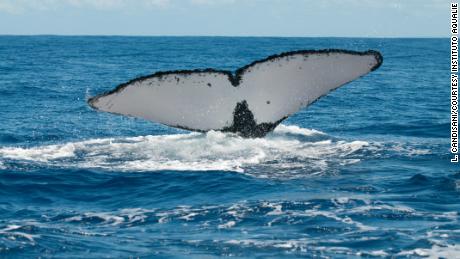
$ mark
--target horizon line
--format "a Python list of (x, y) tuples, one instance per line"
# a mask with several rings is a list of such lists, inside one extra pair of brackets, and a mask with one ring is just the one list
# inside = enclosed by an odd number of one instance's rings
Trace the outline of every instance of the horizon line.
[(275, 35), (151, 35), (141, 34), (137, 35), (121, 34), (1, 34), (0, 32), (0, 37), (6, 36), (29, 37), (51, 36), (56, 37), (216, 37), (249, 38), (352, 38), (375, 39), (447, 39), (451, 36), (387, 36), (307, 36), (287, 35), (283, 36)]

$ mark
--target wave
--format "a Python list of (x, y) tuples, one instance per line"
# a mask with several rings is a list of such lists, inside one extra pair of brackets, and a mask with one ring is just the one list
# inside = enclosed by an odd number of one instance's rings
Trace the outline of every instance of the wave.
[[(320, 131), (293, 126), (279, 125), (275, 131), (264, 138), (247, 139), (234, 134), (213, 131), (206, 133), (190, 133), (184, 134), (95, 139), (61, 144), (31, 147), (0, 147), (0, 165), (7, 166), (9, 161), (22, 163), (64, 168), (79, 168), (124, 171), (153, 171), (166, 170), (189, 171), (232, 171), (244, 173), (264, 178), (278, 176), (286, 171), (290, 172), (290, 177), (295, 177), (301, 175), (312, 175), (335, 171), (347, 165), (358, 163), (365, 157), (387, 148), (375, 143), (371, 144), (365, 141), (348, 141), (336, 139)], [(409, 150), (415, 154), (425, 154), (423, 150)]]
[[(51, 239), (55, 243), (57, 238), (68, 240), (78, 239), (82, 236), (95, 238), (95, 243), (90, 243), (88, 249), (107, 244), (115, 235), (119, 241), (133, 241), (133, 234), (138, 237), (149, 233), (149, 238), (139, 238), (137, 244), (141, 246), (150, 246), (154, 243), (165, 245), (175, 243), (184, 246), (193, 244), (195, 248), (208, 248), (218, 254), (224, 254), (229, 251), (244, 253), (252, 253), (267, 249), (277, 252), (304, 255), (313, 253), (340, 254), (358, 256), (430, 256), (441, 255), (447, 258), (458, 256), (460, 247), (452, 244), (460, 232), (457, 228), (452, 228), (459, 218), (458, 211), (433, 212), (371, 199), (373, 197), (343, 196), (342, 197), (287, 201), (277, 200), (256, 200), (222, 204), (211, 204), (191, 206), (183, 205), (166, 208), (157, 207), (137, 208), (121, 208), (109, 210), (90, 210), (76, 211), (67, 209), (50, 210), (44, 211), (42, 216), (34, 220), (12, 220), (8, 222), (0, 222), (0, 255), (2, 247), (14, 247), (20, 245), (46, 246)], [(402, 227), (400, 219), (410, 224), (422, 219), (441, 225), (434, 227), (416, 226), (417, 231), (412, 232)], [(399, 248), (387, 248), (389, 240), (407, 244)], [(274, 238), (273, 233), (278, 233), (281, 229), (284, 235)], [(371, 214), (379, 215), (380, 220), (375, 221)], [(60, 237), (56, 237), (54, 233), (62, 233)], [(241, 237), (234, 233), (245, 233)], [(178, 228), (189, 231), (177, 231)], [(10, 243), (2, 244), (7, 239)], [(137, 247), (129, 247), (137, 251)]]

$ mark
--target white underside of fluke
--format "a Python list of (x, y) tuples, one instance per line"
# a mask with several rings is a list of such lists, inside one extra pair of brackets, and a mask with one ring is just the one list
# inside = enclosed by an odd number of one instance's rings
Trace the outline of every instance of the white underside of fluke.
[(381, 55), (376, 51), (355, 52), (332, 50), (330, 51), (310, 51), (286, 53), (270, 57), (263, 61), (258, 61), (238, 71), (236, 76), (229, 76), (229, 72), (213, 70), (205, 70), (165, 72), (133, 80), (118, 87), (114, 91), (91, 98), (88, 103), (94, 108), (101, 111), (137, 117), (161, 123), (166, 125), (200, 131), (221, 130), (232, 126), (234, 122), (234, 112), (237, 104), (246, 101), (248, 108), (254, 116), (254, 120), (257, 124), (266, 123), (276, 123), (294, 113), (335, 89), (376, 69), (382, 61)]

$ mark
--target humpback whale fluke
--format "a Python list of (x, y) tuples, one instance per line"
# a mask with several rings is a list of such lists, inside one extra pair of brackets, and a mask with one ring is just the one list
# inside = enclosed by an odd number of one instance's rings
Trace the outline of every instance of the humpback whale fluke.
[(372, 50), (362, 52), (333, 49), (325, 50), (305, 50), (281, 53), (259, 60), (240, 68), (234, 72), (213, 69), (166, 71), (134, 79), (117, 87), (113, 90), (90, 98), (87, 103), (94, 109), (112, 113), (137, 117), (184, 129), (203, 132), (211, 130), (234, 132), (244, 137), (262, 137), (272, 130), (284, 119), (333, 90), (378, 68), (384, 60), (379, 52)]

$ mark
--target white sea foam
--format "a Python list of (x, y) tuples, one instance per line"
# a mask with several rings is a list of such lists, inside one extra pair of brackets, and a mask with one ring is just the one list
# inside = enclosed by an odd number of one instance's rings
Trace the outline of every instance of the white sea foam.
[(306, 210), (303, 212), (297, 213), (294, 215), (301, 216), (307, 216), (312, 217), (321, 216), (335, 220), (346, 224), (353, 225), (357, 228), (363, 231), (370, 231), (378, 229), (375, 227), (365, 225), (360, 222), (352, 220), (350, 217), (344, 216), (346, 217), (341, 217), (336, 214), (336, 213), (329, 211), (310, 210)]
[(119, 225), (125, 222), (125, 218), (121, 216), (115, 215), (113, 215), (109, 213), (104, 213), (100, 212), (96, 213), (89, 212), (82, 215), (81, 215), (70, 217), (64, 220), (64, 221), (69, 222), (79, 222), (92, 219), (96, 219), (100, 220), (106, 224), (113, 225)]
[(4, 235), (9, 237), (12, 240), (16, 240), (17, 237), (25, 239), (33, 243), (35, 242), (35, 238), (39, 237), (39, 235), (28, 234), (20, 230), (24, 227), (23, 226), (12, 224), (13, 225), (9, 225), (2, 229), (0, 229), (0, 235)]
[(283, 250), (292, 252), (309, 253), (311, 257), (312, 252), (317, 252), (321, 253), (325, 251), (331, 252), (335, 254), (339, 254), (352, 255), (352, 250), (345, 247), (332, 247), (318, 246), (317, 241), (305, 238), (300, 238), (298, 239), (289, 239), (285, 240), (279, 239), (278, 240), (272, 239), (246, 239), (238, 240), (234, 239), (219, 241), (216, 240), (215, 242), (220, 242), (229, 245), (244, 247), (269, 248), (275, 248)]
[(179, 219), (183, 219), (187, 221), (193, 220), (195, 216), (198, 216), (199, 214), (195, 212), (192, 212), (183, 216), (179, 217)]
[(389, 255), (388, 253), (382, 250), (376, 250), (374, 251), (369, 251), (361, 252), (357, 252), (356, 255), (362, 257), (360, 256), (365, 256), (382, 257), (388, 257)]
[(460, 245), (446, 245), (444, 246), (434, 245), (430, 248), (418, 248), (411, 250), (403, 251), (399, 253), (398, 254), (398, 255), (403, 256), (419, 256), (429, 258), (460, 258)]
[(13, 159), (24, 160), (28, 160), (42, 162), (47, 162), (53, 160), (74, 156), (74, 152), (77, 146), (80, 144), (80, 148), (83, 147), (80, 143), (68, 143), (70, 144), (58, 145), (53, 145), (30, 148), (8, 147), (0, 148), (0, 155), (7, 158)]
[(104, 225), (108, 225), (115, 226), (123, 225), (130, 226), (135, 223), (141, 223), (145, 221), (150, 213), (154, 212), (154, 210), (151, 210), (139, 208), (127, 208), (119, 211), (113, 212), (86, 212), (81, 214), (68, 217), (63, 219), (63, 221), (68, 222), (77, 223), (94, 221), (99, 222)]
[(354, 213), (363, 213), (368, 212), (374, 210), (386, 210), (403, 213), (415, 213), (415, 210), (409, 207), (401, 205), (377, 204), (379, 205), (371, 205), (359, 206), (351, 209), (347, 209), (349, 212)]
[(281, 204), (277, 204), (269, 202), (266, 202), (261, 205), (264, 207), (268, 207), (274, 209), (266, 214), (267, 215), (282, 215), (283, 213), (282, 209), (282, 205)]
[[(304, 170), (313, 174), (331, 171), (335, 168), (360, 161), (359, 151), (366, 149), (370, 143), (363, 141), (350, 141), (336, 140), (319, 131), (290, 126), (280, 125), (275, 131), (264, 138), (248, 139), (232, 134), (212, 131), (205, 134), (195, 133), (169, 135), (98, 139), (60, 144), (26, 148), (22, 147), (6, 147), (0, 148), (0, 160), (8, 159), (22, 161), (26, 163), (45, 163), (50, 166), (85, 168), (100, 168), (109, 170), (132, 171), (184, 170), (225, 170), (241, 172), (247, 172), (249, 168), (256, 166), (263, 168), (274, 169), (269, 171)], [(258, 170), (259, 177), (268, 177), (263, 170)]]
[(226, 229), (234, 227), (236, 224), (236, 222), (234, 221), (229, 221), (223, 224), (218, 225), (218, 228), (221, 229)]

